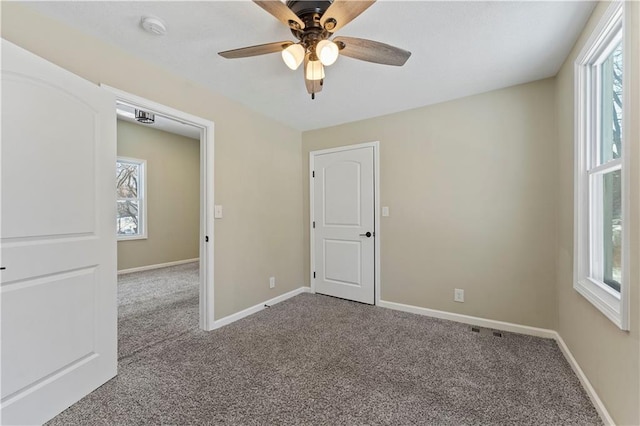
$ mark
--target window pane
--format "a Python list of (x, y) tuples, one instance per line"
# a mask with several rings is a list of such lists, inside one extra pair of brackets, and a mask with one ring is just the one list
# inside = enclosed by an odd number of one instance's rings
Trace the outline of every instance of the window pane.
[(138, 164), (134, 164), (123, 162), (117, 162), (117, 198), (138, 198), (138, 186), (140, 169)]
[(117, 205), (117, 235), (137, 235), (140, 233), (139, 212), (139, 204), (137, 200), (118, 200)]
[(620, 285), (622, 281), (622, 264), (621, 260), (622, 232), (621, 177), (621, 171), (617, 170), (606, 174), (601, 177), (602, 181), (603, 194), (602, 198), (603, 204), (603, 226), (602, 230), (603, 244), (603, 282), (616, 291), (620, 291)]
[(613, 159), (620, 158), (622, 145), (622, 92), (623, 58), (622, 43), (619, 43), (612, 53), (604, 62), (601, 67), (601, 85), (602, 89), (601, 98), (601, 127), (600, 160), (599, 164), (603, 164)]

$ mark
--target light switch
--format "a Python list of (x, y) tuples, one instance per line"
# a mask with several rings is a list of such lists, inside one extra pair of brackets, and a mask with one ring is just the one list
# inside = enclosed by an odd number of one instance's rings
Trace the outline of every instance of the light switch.
[(382, 209), (382, 216), (384, 217), (388, 217), (389, 215), (389, 207), (387, 206), (383, 206)]
[(214, 218), (219, 219), (223, 217), (223, 210), (222, 205), (215, 205), (214, 208)]

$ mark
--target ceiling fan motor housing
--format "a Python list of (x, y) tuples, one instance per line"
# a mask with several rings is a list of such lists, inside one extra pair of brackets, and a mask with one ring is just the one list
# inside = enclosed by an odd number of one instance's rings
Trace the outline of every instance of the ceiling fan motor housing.
[(314, 47), (318, 42), (331, 36), (331, 32), (322, 27), (320, 21), (322, 16), (332, 3), (332, 0), (316, 0), (312, 1), (304, 0), (289, 0), (286, 4), (305, 24), (304, 30), (292, 27), (291, 32), (297, 39), (301, 41), (306, 51), (313, 53)]
[(333, 0), (315, 0), (311, 1), (305, 0), (288, 0), (286, 4), (298, 17), (302, 19), (304, 15), (316, 13), (322, 15), (328, 8), (332, 4)]

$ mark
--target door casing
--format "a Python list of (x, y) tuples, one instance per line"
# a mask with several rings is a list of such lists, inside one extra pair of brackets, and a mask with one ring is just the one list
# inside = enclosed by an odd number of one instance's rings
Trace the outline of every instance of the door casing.
[(315, 160), (315, 155), (320, 155), (369, 147), (373, 147), (374, 157), (374, 227), (375, 232), (374, 247), (374, 305), (378, 305), (381, 298), (380, 290), (381, 286), (381, 267), (380, 256), (381, 236), (379, 215), (380, 209), (380, 184), (379, 180), (380, 168), (379, 141), (369, 142), (332, 148), (321, 150), (317, 150), (309, 152), (309, 196), (310, 208), (309, 212), (310, 254), (310, 274), (311, 292), (316, 294), (314, 273), (315, 269), (315, 259), (314, 230), (312, 224), (314, 220), (314, 185), (313, 176)]
[(214, 212), (214, 126), (213, 122), (123, 91), (101, 83), (102, 88), (116, 95), (116, 101), (146, 110), (196, 127), (201, 129), (200, 146), (200, 224), (199, 247), (200, 287), (199, 294), (199, 325), (202, 330), (209, 331), (214, 329)]

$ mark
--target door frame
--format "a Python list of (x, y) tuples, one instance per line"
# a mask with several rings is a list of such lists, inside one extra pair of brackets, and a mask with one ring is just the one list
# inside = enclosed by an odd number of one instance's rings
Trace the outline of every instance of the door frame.
[[(109, 86), (102, 83), (100, 86), (115, 95), (116, 101), (122, 103), (149, 111), (201, 129), (200, 144), (200, 225), (199, 248), (199, 325), (202, 330), (209, 331), (214, 329), (214, 207), (214, 122), (190, 114), (173, 108)], [(208, 236), (209, 242), (205, 241)]]
[(380, 209), (380, 166), (379, 141), (368, 142), (312, 151), (309, 154), (309, 202), (310, 208), (309, 212), (310, 256), (310, 274), (311, 292), (316, 294), (314, 273), (315, 267), (314, 230), (312, 223), (314, 219), (314, 178), (312, 174), (314, 172), (315, 156), (331, 153), (354, 150), (369, 147), (373, 147), (374, 161), (373, 167), (374, 175), (374, 230), (375, 234), (374, 243), (374, 305), (378, 305), (381, 298), (380, 290), (381, 286), (380, 261), (381, 246), (380, 237), (381, 236), (379, 215)]

